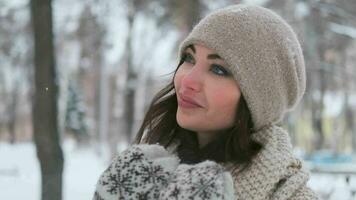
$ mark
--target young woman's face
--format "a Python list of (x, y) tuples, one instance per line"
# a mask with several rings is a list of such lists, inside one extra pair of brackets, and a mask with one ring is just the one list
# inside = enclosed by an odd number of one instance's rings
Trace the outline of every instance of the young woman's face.
[(196, 45), (187, 47), (182, 56), (184, 62), (178, 69), (174, 78), (174, 84), (178, 102), (178, 108), (176, 118), (179, 125), (184, 128), (192, 131), (201, 132), (217, 132), (232, 127), (234, 123), (236, 110), (241, 94), (239, 87), (237, 83), (228, 69), (226, 64), (213, 50), (200, 45)]

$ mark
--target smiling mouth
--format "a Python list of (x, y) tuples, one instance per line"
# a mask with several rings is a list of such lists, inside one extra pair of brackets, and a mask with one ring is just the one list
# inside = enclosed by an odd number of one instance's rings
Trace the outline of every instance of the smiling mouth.
[(199, 108), (203, 107), (198, 104), (190, 100), (183, 97), (179, 97), (178, 100), (178, 105), (183, 108), (191, 108), (189, 109), (195, 108)]

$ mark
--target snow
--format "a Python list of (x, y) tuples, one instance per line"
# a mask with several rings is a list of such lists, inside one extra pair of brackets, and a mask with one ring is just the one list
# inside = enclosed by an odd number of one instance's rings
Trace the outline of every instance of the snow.
[(356, 190), (356, 175), (353, 175), (350, 179), (349, 185), (345, 180), (345, 176), (343, 175), (331, 175), (317, 174), (313, 174), (311, 178), (308, 183), (310, 187), (320, 195), (321, 199), (338, 200), (355, 200), (356, 198), (355, 192)]
[(268, 2), (270, 0), (243, 0), (242, 3), (249, 5), (258, 5), (262, 6)]
[(70, 143), (73, 145), (69, 145), (67, 142), (67, 148), (65, 148), (65, 159), (64, 188), (64, 200), (68, 200), (75, 199), (79, 200), (82, 199), (91, 199), (94, 191), (97, 180), (101, 173), (104, 171), (108, 164), (105, 164), (105, 161), (97, 156), (94, 151), (94, 148), (89, 148), (79, 149), (75, 148), (74, 143)]
[[(14, 9), (22, 7), (28, 6), (29, 2), (29, 0), (7, 0), (9, 1), (0, 2), (0, 5), (5, 5), (1, 7), (0, 8), (0, 14), (4, 14), (5, 15), (9, 10), (10, 9)], [(0, 0), (2, 1), (4, 0)]]
[(5, 143), (0, 143), (0, 157), (2, 158), (0, 161), (0, 187), (2, 191), (0, 194), (0, 199), (39, 199), (39, 166), (36, 160), (35, 151), (32, 144), (24, 144), (13, 146), (11, 146)]
[(348, 36), (352, 38), (356, 38), (356, 28), (349, 26), (344, 25), (335, 23), (329, 23), (329, 29), (334, 32), (342, 35)]
[(335, 93), (326, 92), (324, 99), (325, 110), (325, 114), (328, 116), (338, 116), (342, 112), (344, 100), (344, 96), (341, 92)]
[[(335, 117), (339, 116), (342, 111), (344, 105), (345, 95), (343, 91), (333, 92), (328, 92), (330, 91), (326, 92), (325, 92), (323, 101), (324, 105), (324, 108), (325, 116), (331, 117)], [(356, 107), (356, 94), (353, 93), (349, 95), (349, 103), (350, 107)], [(316, 99), (320, 99), (320, 91), (317, 91), (313, 93), (313, 98)]]
[(74, 1), (63, 0), (59, 1), (54, 1), (52, 7), (53, 5), (53, 17), (55, 34), (61, 31), (66, 32), (72, 32), (76, 30), (79, 25), (77, 20), (79, 17), (83, 8), (83, 3), (79, 1)]
[(298, 19), (300, 19), (304, 18), (304, 17), (309, 15), (310, 11), (308, 5), (304, 2), (297, 2), (296, 6), (295, 15)]
[[(125, 40), (127, 36), (128, 30), (128, 24), (126, 18), (126, 14), (124, 10), (124, 6), (118, 5), (118, 2), (113, 1), (109, 1), (105, 3), (107, 3), (108, 9), (105, 16), (101, 16), (102, 20), (106, 24), (107, 32), (106, 39), (106, 43), (109, 48), (105, 52), (104, 56), (105, 56), (106, 63), (110, 66), (116, 66), (120, 59), (123, 54), (125, 46)], [(114, 69), (109, 69), (110, 71)]]
[[(171, 58), (172, 54), (177, 47), (176, 46), (176, 42), (178, 37), (178, 33), (174, 31), (167, 31), (167, 33), (161, 39), (156, 41), (156, 47), (151, 58), (152, 58), (151, 69), (155, 77), (159, 78), (159, 76), (162, 76), (173, 72), (177, 66), (178, 63), (177, 58), (178, 56), (175, 54), (173, 54), (173, 59)], [(168, 62), (171, 61), (171, 63)]]
[[(36, 200), (40, 199), (40, 173), (36, 155), (35, 146), (31, 143), (20, 143), (13, 145), (1, 142), (0, 145), (0, 176), (0, 199), (21, 200), (19, 199)], [(95, 185), (100, 175), (108, 165), (105, 159), (96, 155), (94, 148), (88, 147), (77, 148), (74, 141), (66, 139), (63, 146), (65, 160), (64, 173), (63, 200), (84, 200), (91, 199), (95, 189)], [(312, 174), (311, 178), (308, 183), (311, 188), (316, 191), (324, 197), (329, 196), (329, 200), (350, 199), (355, 199), (355, 196), (352, 197), (351, 191), (356, 191), (356, 175), (350, 176), (349, 184), (345, 180), (345, 176), (339, 175)], [(119, 153), (124, 149), (120, 148), (125, 145), (120, 145)]]
[[(0, 143), (0, 157), (2, 158), (0, 161), (0, 186), (1, 190), (0, 195), (0, 199), (18, 200), (19, 199), (36, 200), (40, 199), (40, 172), (39, 165), (37, 160), (35, 146), (31, 143), (23, 143), (12, 145), (5, 143)], [(75, 147), (75, 145), (72, 141), (67, 140), (64, 145), (64, 155), (65, 159), (63, 187), (63, 200), (69, 200), (73, 199), (80, 200), (84, 200), (91, 199), (94, 191), (97, 180), (102, 171), (104, 171), (107, 165), (103, 159), (97, 157), (94, 151), (94, 148), (84, 148), (80, 149)]]

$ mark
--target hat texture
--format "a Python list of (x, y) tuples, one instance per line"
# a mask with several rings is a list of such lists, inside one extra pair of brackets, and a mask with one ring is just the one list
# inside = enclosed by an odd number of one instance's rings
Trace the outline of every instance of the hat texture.
[(290, 26), (279, 16), (270, 10), (259, 6), (237, 5), (233, 5), (215, 11), (208, 15), (199, 22), (181, 44), (179, 48), (179, 60), (186, 47), (193, 44), (197, 44), (205, 46), (212, 49), (223, 58), (236, 81), (237, 81), (251, 113), (255, 131), (270, 125), (276, 124), (281, 121), (286, 113), (294, 108), (301, 99), (305, 91), (306, 83), (304, 60), (300, 44), (295, 33)]

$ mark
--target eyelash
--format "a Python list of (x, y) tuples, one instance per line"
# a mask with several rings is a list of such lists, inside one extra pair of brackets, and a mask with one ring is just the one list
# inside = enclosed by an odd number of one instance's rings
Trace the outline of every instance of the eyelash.
[[(212, 64), (211, 67), (210, 71), (211, 71), (215, 74), (219, 76), (230, 76), (230, 74), (225, 68), (221, 66), (216, 64)], [(189, 53), (183, 53), (182, 57), (182, 61), (181, 61), (182, 63), (185, 62), (195, 65), (193, 56)], [(216, 69), (220, 71), (221, 72), (216, 72)]]
[(193, 56), (189, 53), (183, 53), (182, 60), (183, 62), (187, 62), (193, 64), (194, 64), (193, 61), (188, 61), (187, 59), (189, 56), (189, 59), (194, 60)]

